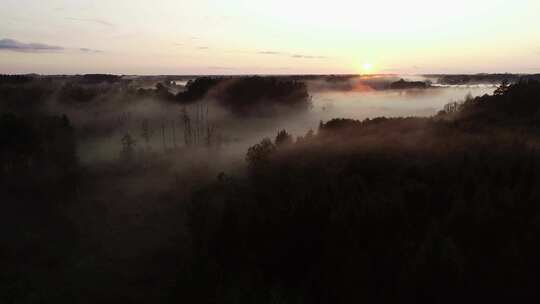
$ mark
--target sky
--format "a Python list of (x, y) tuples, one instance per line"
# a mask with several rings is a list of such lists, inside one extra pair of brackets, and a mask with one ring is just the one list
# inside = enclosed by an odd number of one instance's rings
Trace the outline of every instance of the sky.
[(2, 0), (0, 15), (0, 73), (80, 74), (88, 73), (137, 74), (334, 74), (397, 73), (404, 74), (506, 72), (521, 73), (540, 73), (540, 0), (454, 0), (445, 2), (432, 0), (334, 0), (330, 1), (298, 0), (113, 0)]

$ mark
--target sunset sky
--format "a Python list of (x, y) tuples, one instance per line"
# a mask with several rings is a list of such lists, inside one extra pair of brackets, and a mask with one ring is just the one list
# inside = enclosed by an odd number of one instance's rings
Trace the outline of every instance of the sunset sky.
[(379, 0), (373, 1), (351, 0), (318, 1), (296, 0), (228, 0), (216, 1), (192, 0), (113, 0), (2, 0), (0, 12), (0, 73), (74, 74), (79, 73), (152, 74), (286, 74), (309, 73), (452, 73), (503, 72), (540, 73), (540, 0), (463, 0), (441, 1), (411, 0), (407, 1)]

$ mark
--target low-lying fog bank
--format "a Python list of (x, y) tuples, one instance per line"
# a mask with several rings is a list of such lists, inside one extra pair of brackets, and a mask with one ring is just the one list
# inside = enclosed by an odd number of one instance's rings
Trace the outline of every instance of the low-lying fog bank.
[(52, 115), (66, 115), (75, 128), (78, 158), (85, 164), (104, 161), (114, 161), (122, 157), (122, 151), (127, 148), (139, 157), (164, 153), (177, 164), (183, 158), (200, 155), (197, 148), (208, 147), (213, 159), (230, 159), (241, 163), (248, 147), (258, 142), (261, 138), (274, 136), (278, 130), (285, 129), (294, 136), (301, 136), (310, 130), (316, 131), (320, 122), (336, 118), (362, 119), (378, 117), (419, 116), (433, 116), (449, 102), (464, 100), (467, 95), (474, 97), (492, 93), (496, 87), (492, 82), (448, 84), (448, 80), (442, 76), (408, 76), (386, 75), (362, 76), (352, 75), (256, 77), (208, 77), (142, 76), (85, 75), (79, 76), (0, 76), (0, 111), (27, 114), (45, 113)]
[[(279, 129), (285, 129), (295, 136), (300, 136), (311, 130), (316, 130), (320, 122), (338, 117), (363, 120), (367, 118), (409, 116), (433, 116), (448, 103), (464, 100), (467, 95), (474, 97), (493, 93), (496, 87), (492, 85), (483, 86), (463, 86), (437, 87), (419, 90), (348, 91), (330, 90), (310, 92), (312, 105), (304, 111), (284, 112), (279, 115), (265, 116), (236, 116), (229, 113), (210, 98), (206, 98), (193, 105), (161, 104), (151, 99), (143, 100), (112, 112), (94, 114), (96, 122), (109, 115), (109, 120), (118, 120), (118, 125), (110, 135), (90, 138), (80, 143), (79, 155), (84, 163), (99, 160), (110, 160), (118, 157), (122, 148), (121, 139), (127, 133), (137, 139), (137, 149), (151, 149), (156, 152), (185, 145), (185, 126), (181, 116), (184, 108), (195, 124), (204, 124), (203, 129), (211, 125), (215, 136), (219, 138), (219, 154), (233, 156), (237, 160), (241, 159), (247, 148), (257, 142), (262, 138), (274, 136)], [(142, 126), (145, 121), (152, 130), (148, 143), (141, 137)]]

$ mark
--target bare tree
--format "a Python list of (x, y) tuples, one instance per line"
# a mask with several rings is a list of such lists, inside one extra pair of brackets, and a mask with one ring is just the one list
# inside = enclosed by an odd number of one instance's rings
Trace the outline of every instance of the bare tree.
[(122, 157), (126, 160), (130, 161), (133, 160), (134, 156), (135, 148), (136, 144), (136, 140), (133, 139), (129, 133), (127, 133), (127, 134), (123, 136), (121, 140), (122, 144)]
[(191, 119), (187, 110), (184, 106), (181, 111), (181, 120), (183, 121), (184, 125), (184, 142), (186, 146), (191, 146), (193, 142), (193, 136), (192, 132)]
[(166, 143), (165, 130), (165, 124), (163, 120), (161, 126), (162, 140), (163, 150), (166, 151), (167, 149)]
[(205, 143), (207, 147), (210, 147), (214, 144), (213, 139), (215, 131), (215, 127), (214, 125), (210, 125), (208, 124), (207, 126), (205, 139)]
[(173, 119), (171, 123), (172, 123), (172, 135), (173, 145), (175, 149), (177, 149), (176, 132), (176, 123), (174, 119)]
[(150, 127), (150, 125), (148, 119), (144, 119), (142, 122), (141, 127), (141, 136), (144, 140), (146, 144), (147, 148), (149, 146), (152, 134), (153, 134), (153, 132)]
[(181, 109), (180, 118), (184, 125), (184, 142), (186, 146), (196, 146), (203, 145), (209, 147), (213, 145), (216, 137), (216, 127), (209, 122), (209, 109), (208, 105), (197, 104), (194, 108), (194, 117), (192, 121), (188, 111), (185, 107)]
[(457, 113), (459, 110), (461, 106), (462, 105), (458, 102), (450, 102), (444, 106), (444, 112), (448, 114), (450, 114)]

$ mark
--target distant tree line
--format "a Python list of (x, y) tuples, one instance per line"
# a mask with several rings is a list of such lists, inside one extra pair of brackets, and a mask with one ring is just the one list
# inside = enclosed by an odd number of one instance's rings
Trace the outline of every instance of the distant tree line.
[(498, 84), (504, 81), (508, 81), (512, 83), (515, 83), (521, 80), (540, 80), (540, 74), (525, 75), (519, 74), (475, 74), (473, 75), (425, 75), (428, 77), (435, 77), (439, 80), (436, 81), (441, 84), (452, 85), (480, 84), (489, 83), (494, 84)]
[(186, 87), (186, 91), (182, 92), (177, 95), (177, 100), (181, 102), (187, 103), (195, 101), (214, 91), (209, 97), (217, 99), (221, 105), (235, 113), (240, 115), (257, 114), (271, 114), (278, 107), (293, 109), (305, 109), (309, 107), (310, 103), (310, 97), (305, 83), (299, 81), (282, 79), (278, 77), (256, 77), (222, 78), (216, 78), (202, 77), (189, 82)]
[(158, 101), (176, 103), (185, 105), (198, 102), (207, 97), (218, 101), (218, 104), (238, 115), (271, 115), (279, 111), (308, 109), (311, 100), (305, 83), (293, 79), (276, 77), (200, 77), (189, 81), (184, 89), (174, 94), (173, 85), (170, 81), (160, 82), (152, 88), (138, 88), (132, 84), (130, 80), (124, 80), (120, 76), (100, 74), (90, 74), (68, 78), (55, 78), (51, 77), (37, 78), (32, 78), (28, 76), (0, 76), (0, 97), (2, 101), (1, 106), (11, 111), (19, 111), (25, 108), (36, 109), (38, 105), (44, 107), (50, 100), (57, 99), (61, 104), (74, 106), (99, 101), (107, 102), (113, 100), (122, 101), (128, 103), (138, 99), (154, 99)]

